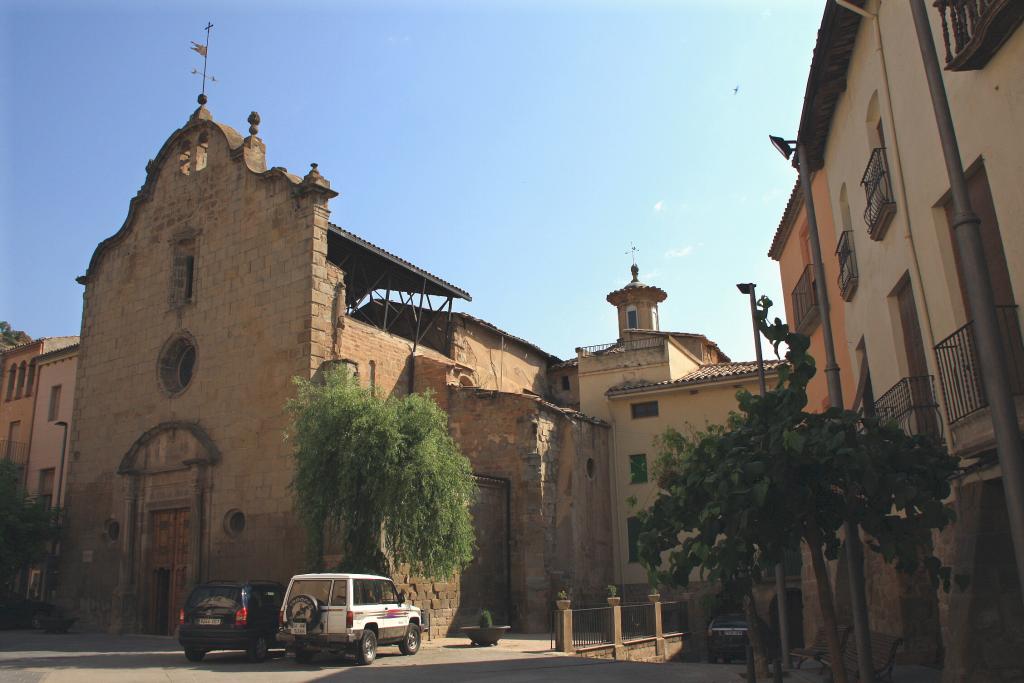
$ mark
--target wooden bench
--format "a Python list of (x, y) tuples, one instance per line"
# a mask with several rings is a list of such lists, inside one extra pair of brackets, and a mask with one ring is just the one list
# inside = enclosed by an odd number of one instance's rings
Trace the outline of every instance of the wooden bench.
[[(870, 632), (871, 657), (875, 680), (892, 681), (892, 672), (898, 648), (903, 644), (902, 638), (874, 632)], [(843, 665), (849, 677), (851, 682), (859, 679), (859, 665), (858, 652), (855, 638), (849, 638), (843, 652)], [(827, 653), (819, 659), (823, 666), (822, 672), (831, 667), (831, 659)]]
[[(811, 647), (792, 649), (789, 654), (792, 659), (796, 661), (795, 668), (800, 669), (804, 662), (812, 660), (820, 663), (820, 658), (828, 654), (828, 646), (824, 628), (820, 628), (817, 633)], [(840, 642), (840, 652), (844, 651), (850, 630), (849, 626), (839, 626), (837, 630)]]

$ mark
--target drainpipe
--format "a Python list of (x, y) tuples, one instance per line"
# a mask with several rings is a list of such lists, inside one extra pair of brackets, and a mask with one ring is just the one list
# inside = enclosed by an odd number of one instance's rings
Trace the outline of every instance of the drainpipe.
[[(810, 163), (804, 141), (798, 139), (797, 148), (800, 181), (805, 200), (805, 211), (808, 223), (808, 236), (815, 276), (815, 287), (820, 313), (826, 362), (825, 373), (831, 407), (843, 409), (844, 405), (839, 368), (836, 361), (825, 272), (823, 264), (813, 196)], [(873, 672), (863, 565), (863, 548), (859, 534), (859, 526), (848, 521), (844, 523), (849, 575), (849, 586), (855, 638), (858, 652), (858, 664), (860, 672)], [(874, 676), (868, 673), (866, 681), (862, 675), (862, 683), (873, 683)]]
[(921, 0), (911, 0), (911, 8), (950, 185), (953, 203), (953, 228), (959, 248), (964, 274), (963, 283), (974, 318), (973, 323), (983, 386), (990, 410), (998, 457), (1002, 470), (1002, 478), (1019, 585), (1024, 586), (1024, 455), (1014, 399), (1009, 388), (1003, 341), (998, 326), (992, 292), (979, 229), (980, 220), (972, 208), (953, 122), (925, 5)]

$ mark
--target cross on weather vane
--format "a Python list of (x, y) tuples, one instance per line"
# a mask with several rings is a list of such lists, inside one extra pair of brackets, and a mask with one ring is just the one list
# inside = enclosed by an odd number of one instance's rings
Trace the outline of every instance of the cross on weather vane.
[(632, 255), (632, 262), (635, 267), (636, 263), (636, 254), (639, 250), (634, 246), (636, 245), (632, 243), (629, 251), (625, 252), (626, 255)]
[(192, 74), (197, 75), (201, 75), (202, 81), (202, 89), (198, 101), (200, 105), (206, 104), (207, 99), (205, 92), (205, 86), (207, 81), (214, 82), (218, 81), (213, 75), (207, 76), (207, 71), (208, 49), (210, 37), (210, 30), (214, 27), (209, 21), (205, 28), (206, 34), (206, 43), (202, 44), (191, 41), (192, 45), (191, 49), (203, 56), (204, 60), (202, 73), (193, 67)]

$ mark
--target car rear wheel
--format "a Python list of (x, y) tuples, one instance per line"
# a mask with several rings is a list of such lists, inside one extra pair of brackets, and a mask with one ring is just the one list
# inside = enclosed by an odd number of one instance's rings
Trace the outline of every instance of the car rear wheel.
[(186, 649), (184, 652), (187, 659), (192, 662), (200, 662), (205, 658), (206, 651), (202, 650), (194, 649)]
[(250, 662), (263, 662), (267, 657), (269, 646), (265, 636), (260, 635), (253, 640), (247, 650), (247, 656)]
[(419, 651), (421, 635), (419, 626), (414, 623), (409, 623), (405, 637), (399, 646), (403, 655), (414, 655)]
[(356, 655), (358, 663), (364, 665), (370, 665), (376, 658), (377, 641), (376, 634), (371, 630), (365, 630), (359, 643)]
[(308, 664), (313, 661), (314, 656), (314, 652), (310, 650), (298, 649), (295, 653), (295, 658), (297, 663), (302, 664)]

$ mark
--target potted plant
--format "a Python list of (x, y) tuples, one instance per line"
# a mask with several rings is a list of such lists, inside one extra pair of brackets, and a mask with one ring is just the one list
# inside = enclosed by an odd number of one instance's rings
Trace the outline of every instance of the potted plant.
[(478, 626), (463, 627), (462, 631), (470, 639), (472, 644), (479, 646), (486, 646), (497, 645), (501, 638), (511, 627), (507, 625), (501, 626), (494, 626), (492, 616), (489, 610), (484, 609), (481, 613)]
[(621, 604), (621, 598), (617, 596), (617, 587), (614, 585), (608, 585), (607, 588), (608, 595), (607, 602), (609, 606), (617, 606)]
[(557, 609), (561, 610), (565, 610), (569, 609), (571, 604), (568, 592), (564, 588), (558, 592), (557, 596), (556, 605)]

